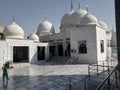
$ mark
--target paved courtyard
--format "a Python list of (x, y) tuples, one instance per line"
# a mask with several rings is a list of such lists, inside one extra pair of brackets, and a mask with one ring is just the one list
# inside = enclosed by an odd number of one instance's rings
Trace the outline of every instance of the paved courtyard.
[(75, 89), (76, 90), (82, 90), (84, 87), (84, 79), (87, 75), (88, 69), (88, 65), (56, 65), (37, 65), (25, 63), (17, 63), (19, 64), (14, 64), (14, 68), (10, 69), (8, 69), (9, 77), (9, 78), (8, 82), (3, 83), (2, 80), (2, 70), (0, 70), (0, 90), (70, 90), (68, 89), (69, 85), (69, 80), (71, 81), (71, 85), (73, 85)]

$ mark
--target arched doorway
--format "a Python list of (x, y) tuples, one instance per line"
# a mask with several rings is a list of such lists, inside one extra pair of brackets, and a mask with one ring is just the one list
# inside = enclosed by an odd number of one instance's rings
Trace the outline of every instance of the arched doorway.
[(58, 45), (58, 56), (63, 56), (63, 45)]
[(55, 46), (50, 46), (49, 49), (50, 57), (54, 57), (55, 55)]
[(40, 47), (39, 45), (37, 48), (37, 55), (38, 61), (45, 60), (45, 47), (43, 46)]
[(70, 44), (68, 44), (67, 47), (67, 56), (70, 56), (72, 54), (70, 52), (71, 48)]

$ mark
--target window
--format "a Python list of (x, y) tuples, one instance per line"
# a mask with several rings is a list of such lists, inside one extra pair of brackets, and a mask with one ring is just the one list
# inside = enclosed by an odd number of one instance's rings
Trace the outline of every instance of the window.
[(105, 52), (104, 51), (104, 40), (102, 40), (100, 41), (101, 53)]
[(78, 42), (79, 44), (79, 53), (87, 53), (86, 41), (80, 41)]

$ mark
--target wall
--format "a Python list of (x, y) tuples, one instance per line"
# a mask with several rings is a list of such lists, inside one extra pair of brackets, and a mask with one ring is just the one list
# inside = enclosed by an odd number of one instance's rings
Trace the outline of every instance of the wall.
[[(107, 40), (106, 30), (103, 29), (99, 27), (96, 27), (97, 39), (97, 55), (98, 57), (97, 58), (99, 62), (101, 61), (105, 61), (107, 56), (107, 43), (106, 38)], [(104, 52), (102, 54), (101, 50), (100, 41), (103, 40), (104, 40)]]
[[(55, 46), (56, 50), (55, 52), (57, 53), (55, 53), (57, 57), (58, 55), (58, 45), (61, 44), (63, 45), (63, 56), (65, 56), (66, 44), (67, 46), (66, 42), (66, 38), (70, 38), (70, 36), (69, 31), (70, 33), (69, 28), (67, 28), (67, 29), (59, 33), (57, 33), (50, 35), (40, 36), (40, 40), (41, 42), (46, 41), (44, 42), (49, 42), (50, 45), (53, 46)], [(52, 42), (49, 41), (54, 41)], [(62, 41), (59, 41), (60, 40)]]
[(1, 48), (0, 52), (0, 56), (1, 60), (0, 61), (0, 65), (4, 65), (2, 64), (8, 61), (13, 61), (13, 46), (28, 46), (29, 48), (29, 63), (38, 63), (36, 62), (37, 60), (37, 46), (45, 46), (45, 51), (46, 55), (45, 60), (48, 60), (49, 56), (48, 47), (48, 43), (35, 43), (34, 41), (30, 40), (25, 40), (11, 39), (7, 39), (3, 41), (0, 41), (0, 48)]
[[(96, 39), (96, 25), (92, 25), (90, 26), (76, 27), (71, 28), (70, 35), (71, 40), (70, 38), (71, 44), (71, 49), (75, 49), (76, 50), (76, 54), (74, 51), (71, 55), (73, 55), (71, 56), (77, 58), (79, 63), (85, 63), (89, 64), (92, 63), (96, 63), (97, 61), (97, 49), (96, 42), (97, 44)], [(87, 44), (87, 53), (85, 54), (79, 54), (78, 51), (79, 53), (78, 48), (78, 41), (83, 41), (86, 40)]]
[(0, 68), (2, 66), (5, 61), (5, 57), (8, 55), (4, 52), (6, 51), (6, 47), (5, 49), (6, 45), (5, 43), (2, 39), (0, 42)]

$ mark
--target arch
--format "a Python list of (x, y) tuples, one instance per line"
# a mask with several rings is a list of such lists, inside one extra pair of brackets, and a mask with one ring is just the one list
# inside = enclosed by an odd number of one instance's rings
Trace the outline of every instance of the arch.
[(38, 46), (37, 49), (37, 57), (38, 61), (45, 60), (45, 47), (43, 46)]
[(67, 56), (70, 56), (71, 55), (70, 51), (71, 49), (71, 45), (69, 43), (67, 46)]
[(104, 51), (104, 42), (105, 41), (101, 40), (100, 45), (101, 49), (101, 53), (105, 52)]
[(50, 46), (49, 49), (50, 57), (54, 57), (55, 55), (55, 46)]
[(58, 56), (63, 56), (63, 45), (58, 45)]

